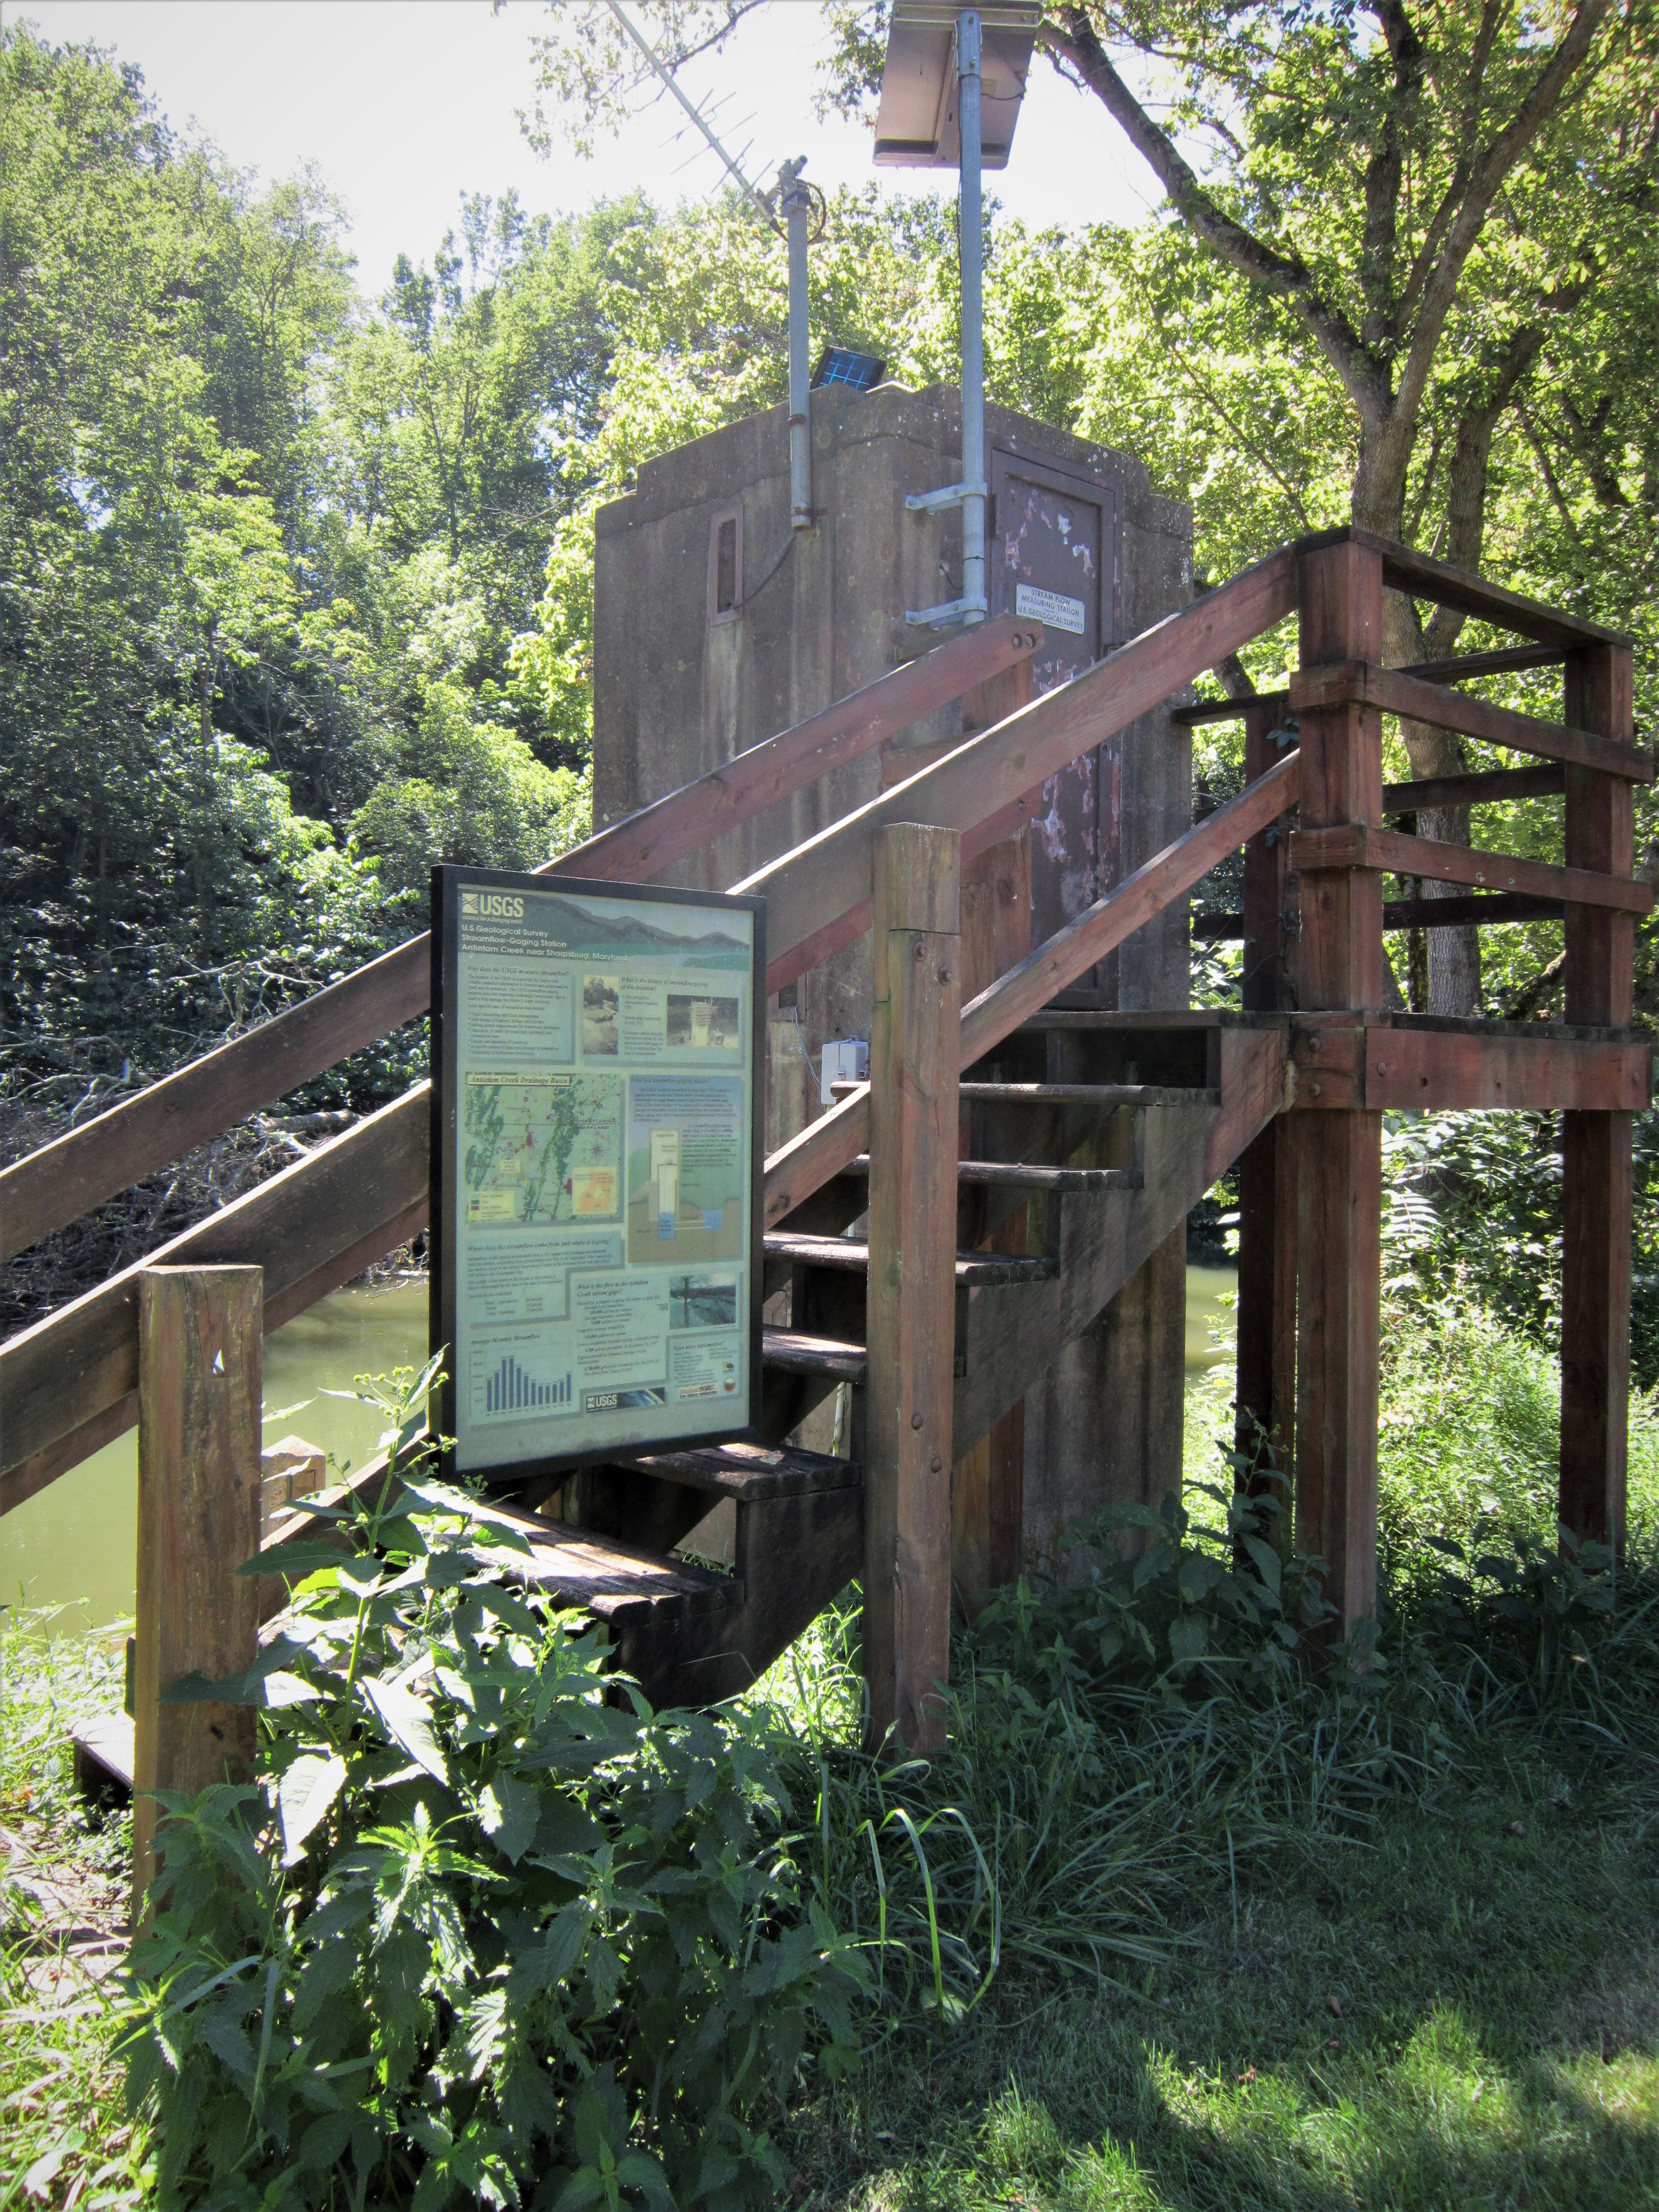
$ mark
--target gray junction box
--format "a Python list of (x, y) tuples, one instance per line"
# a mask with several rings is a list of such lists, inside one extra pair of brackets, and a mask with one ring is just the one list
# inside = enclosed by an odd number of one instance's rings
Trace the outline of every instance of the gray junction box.
[[(905, 616), (958, 595), (961, 585), (961, 511), (908, 512), (905, 499), (961, 481), (960, 397), (955, 387), (883, 386), (866, 394), (829, 386), (811, 394), (814, 528), (791, 531), (787, 408), (777, 406), (642, 465), (635, 490), (599, 511), (595, 576), (594, 820), (605, 827), (876, 679), (940, 641)], [(1040, 692), (1191, 600), (1191, 512), (1154, 491), (1142, 464), (1001, 408), (988, 407), (990, 613), (1036, 616), (1047, 631), (1033, 673)], [(1025, 1400), (1023, 1525), (1027, 1550), (1054, 1565), (1066, 1532), (1109, 1498), (1153, 1501), (1180, 1484), (1184, 1345), (1184, 1237), (1163, 1247)], [(999, 901), (996, 969), (1060, 927), (1191, 825), (1190, 735), (1159, 708), (1049, 781), (1024, 854), (964, 872), (964, 937), (972, 900)], [(666, 882), (723, 890), (1008, 711), (994, 699), (969, 696), (775, 807), (668, 872)], [(869, 1036), (872, 974), (868, 935), (769, 1002), (767, 1147), (773, 1150), (821, 1111), (816, 1071), (825, 1041)], [(1185, 905), (1146, 927), (1060, 1003), (1138, 1012), (1186, 1006), (1190, 991)]]

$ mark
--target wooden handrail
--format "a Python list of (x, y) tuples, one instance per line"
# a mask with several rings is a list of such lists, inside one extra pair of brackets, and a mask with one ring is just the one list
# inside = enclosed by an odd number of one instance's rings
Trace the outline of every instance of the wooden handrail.
[(872, 841), (878, 827), (915, 819), (966, 834), (994, 816), (1027, 820), (1042, 781), (1128, 725), (1290, 613), (1294, 604), (1297, 556), (1287, 547), (1170, 617), (1062, 687), (1045, 695), (732, 888), (768, 897), (769, 988), (779, 988), (814, 963), (829, 933), (867, 903), (870, 894)]
[[(975, 998), (962, 1012), (961, 1067), (971, 1066), (1101, 959), (1191, 888), (1231, 853), (1297, 803), (1301, 757), (1292, 750), (1264, 775), (1161, 852)], [(869, 1086), (866, 1084), (767, 1159), (765, 1175), (765, 1224), (771, 1228), (867, 1148)]]
[[(257, 1261), (266, 1268), (266, 1328), (276, 1328), (424, 1224), (428, 1200), (428, 1087), (424, 1085), (77, 1301), (0, 1346), (0, 1515), (18, 1505), (136, 1419), (137, 1279), (144, 1266)], [(1296, 802), (1299, 761), (1295, 753), (1164, 851), (974, 1001), (963, 1015), (963, 1066), (969, 1065), (1051, 997), (1200, 879), (1233, 849)], [(764, 1176), (765, 1221), (772, 1225), (867, 1148), (867, 1089), (860, 1090), (766, 1160)], [(64, 1389), (64, 1375), (79, 1377), (79, 1388)]]
[[(425, 933), (0, 1171), (0, 1261), (3, 1261), (424, 1012), (429, 1002), (430, 939)], [(591, 838), (538, 871), (616, 880), (646, 880), (775, 803), (855, 758), (1034, 652), (1045, 636), (1040, 623), (1006, 616), (963, 634)]]
[(1419, 837), (1363, 824), (1344, 824), (1297, 833), (1291, 839), (1290, 858), (1292, 869), (1305, 875), (1323, 869), (1362, 869), (1516, 893), (1639, 915), (1653, 910), (1653, 888), (1639, 879), (1530, 860), (1517, 856)]
[(1632, 782), (1651, 782), (1655, 773), (1652, 757), (1635, 745), (1497, 707), (1483, 700), (1369, 662), (1351, 662), (1303, 669), (1291, 678), (1288, 703), (1294, 713), (1355, 702), (1513, 750), (1582, 766)]
[(0, 1345), (0, 1510), (6, 1512), (131, 1425), (137, 1416), (138, 1278), (145, 1267), (256, 1262), (265, 1269), (264, 1328), (276, 1328), (415, 1233), (426, 1222), (430, 1117), (428, 1086), (424, 1084), (81, 1297)]
[[(969, 852), (1028, 820), (1042, 781), (1291, 612), (1303, 545), (1287, 547), (733, 888), (767, 893), (770, 939), (788, 980), (867, 926), (872, 839), (885, 823), (914, 819), (961, 830)], [(76, 1164), (75, 1202), (46, 1208), (57, 1225), (422, 1008), (429, 941), (423, 937), (171, 1079), (143, 1095), (0, 1176), (0, 1200), (33, 1188), (51, 1162)], [(425, 1085), (175, 1240), (142, 1264), (256, 1261), (267, 1269), (266, 1326), (276, 1328), (420, 1228), (426, 1219), (428, 1104)], [(0, 1514), (131, 1424), (136, 1389), (135, 1267), (0, 1346)], [(1005, 623), (971, 633), (756, 752), (752, 773), (736, 762), (548, 866), (611, 879), (683, 856), (690, 827), (673, 818), (677, 804), (696, 810), (701, 837), (718, 835), (781, 795), (797, 769), (803, 782), (881, 739), (872, 696), (908, 720), (927, 710), (916, 689), (946, 665), (951, 681), (933, 704), (969, 687), (980, 650), (1021, 658), (1036, 626)], [(1292, 752), (1008, 973), (963, 1012), (963, 1060), (969, 1065), (1295, 801), (1301, 764)], [(1421, 713), (1421, 694), (1441, 705), (1435, 684), (1395, 672), (1360, 672), (1404, 688), (1404, 706), (1364, 690), (1365, 702), (1518, 745), (1515, 726), (1550, 737), (1525, 749), (1587, 764), (1629, 777), (1652, 774), (1637, 749), (1455, 698), (1456, 714), (1499, 718), (1492, 726)], [(1384, 550), (1387, 580), (1574, 651), (1607, 634), (1395, 548)], [(868, 1147), (866, 1091), (845, 1101), (766, 1161), (765, 1212), (769, 1225), (789, 1212)], [(119, 1178), (109, 1184), (111, 1131), (120, 1138)]]

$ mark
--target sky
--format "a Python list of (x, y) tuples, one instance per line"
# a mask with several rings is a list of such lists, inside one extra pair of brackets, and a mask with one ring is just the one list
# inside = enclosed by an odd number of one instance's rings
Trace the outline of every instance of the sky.
[[(466, 193), (515, 188), (528, 212), (573, 210), (638, 185), (661, 204), (712, 193), (722, 178), (719, 164), (662, 95), (586, 162), (559, 144), (546, 160), (529, 148), (517, 118), (536, 98), (530, 41), (550, 12), (533, 0), (513, 0), (496, 12), (487, 0), (0, 0), (0, 21), (29, 21), (53, 43), (97, 43), (142, 68), (148, 89), (176, 129), (196, 126), (232, 164), (274, 181), (313, 159), (349, 211), (362, 287), (373, 296), (384, 289), (398, 252), (428, 260)], [(724, 56), (691, 65), (682, 78), (693, 94), (722, 97), (715, 127), (753, 179), (769, 184), (781, 158), (805, 155), (808, 177), (829, 189), (874, 177), (866, 132), (858, 124), (813, 118), (814, 66), (825, 37), (816, 0), (773, 0), (742, 25)], [(1039, 60), (1023, 108), (1009, 168), (986, 181), (1007, 211), (1034, 224), (1143, 221), (1158, 196), (1152, 178), (1092, 98), (1066, 85)], [(895, 191), (949, 189), (945, 173), (882, 171), (884, 187)]]

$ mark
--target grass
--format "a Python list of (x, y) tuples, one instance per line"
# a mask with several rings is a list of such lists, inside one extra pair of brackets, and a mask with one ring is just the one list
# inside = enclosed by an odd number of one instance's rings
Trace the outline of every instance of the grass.
[(100, 1640), (49, 1637), (50, 1618), (0, 1611), (0, 2212), (34, 2203), (94, 2209), (136, 2207), (147, 2195), (148, 2130), (125, 2113), (121, 2071), (111, 2055), (120, 2003), (109, 1974), (123, 1952), (130, 1855), (130, 1814), (100, 1814), (83, 1805), (74, 1788), (69, 1729), (81, 1715), (120, 1705), (124, 1660), (118, 1648)]
[[(1162, 1680), (1095, 1665), (1079, 1615), (1006, 1616), (958, 1642), (951, 1743), (936, 1761), (895, 1765), (861, 1753), (856, 1613), (832, 1609), (746, 1701), (751, 1721), (793, 1743), (798, 1807), (830, 1909), (869, 1945), (883, 1996), (862, 2064), (786, 2122), (794, 2212), (977, 2212), (977, 2207), (1135, 2207), (1138, 2212), (1367, 2212), (1659, 2206), (1659, 1424), (1644, 1404), (1632, 1424), (1632, 1563), (1611, 1620), (1535, 1575), (1522, 1620), (1505, 1620), (1490, 1582), (1477, 1602), (1445, 1602), (1431, 1536), (1467, 1545), (1486, 1520), (1547, 1537), (1555, 1454), (1553, 1364), (1477, 1312), (1391, 1316), (1382, 1419), (1389, 1669), (1370, 1678)], [(142, 2202), (149, 2144), (124, 2113), (109, 2055), (113, 2013), (88, 1965), (54, 1954), (39, 1911), (9, 1888), (0, 1921), (0, 2208)], [(86, 1645), (40, 1644), (15, 1626), (0, 1638), (0, 1823), (57, 1846), (89, 1899), (118, 1860), (123, 1833), (73, 1809), (61, 1739), (70, 1711), (112, 1694), (112, 1657)], [(1227, 1424), (1222, 1376), (1188, 1406), (1188, 1474), (1206, 1477)]]

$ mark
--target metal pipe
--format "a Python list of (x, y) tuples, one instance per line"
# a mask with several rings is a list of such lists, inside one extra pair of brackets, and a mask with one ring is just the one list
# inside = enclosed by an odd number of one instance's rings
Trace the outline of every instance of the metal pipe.
[(965, 9), (957, 17), (958, 123), (960, 144), (958, 221), (961, 300), (961, 390), (963, 469), (963, 596), (965, 623), (984, 621), (988, 611), (986, 541), (987, 496), (983, 382), (981, 20), (975, 10)]
[(789, 317), (789, 432), (791, 529), (809, 529), (813, 524), (810, 429), (808, 281), (808, 228), (811, 204), (809, 190), (800, 177), (804, 159), (780, 165), (781, 206), (787, 224)]

